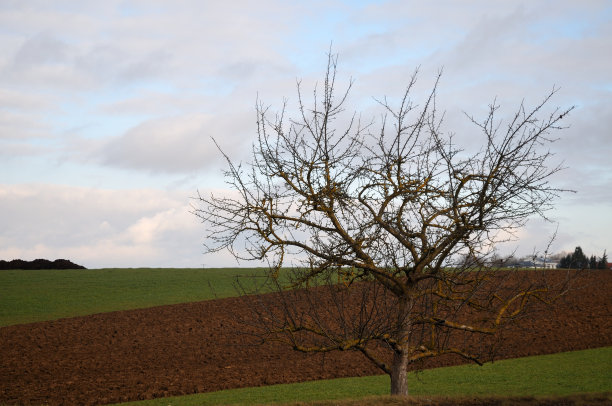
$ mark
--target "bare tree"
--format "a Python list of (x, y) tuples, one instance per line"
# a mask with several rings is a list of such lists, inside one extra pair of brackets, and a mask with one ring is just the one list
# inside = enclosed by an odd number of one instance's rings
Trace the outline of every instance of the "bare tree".
[[(555, 89), (532, 109), (522, 103), (507, 121), (498, 120), (498, 104), (491, 105), (483, 121), (467, 116), (482, 135), (482, 147), (472, 154), (456, 146), (452, 136), (442, 131), (442, 117), (435, 103), (440, 74), (420, 106), (411, 99), (417, 78), (416, 71), (396, 107), (386, 99), (378, 101), (384, 112), (380, 120), (361, 121), (361, 116), (344, 111), (352, 81), (342, 93), (336, 90), (337, 56), (330, 54), (322, 90), (315, 88), (313, 105), (307, 107), (299, 81), (297, 118), (286, 118), (287, 101), (277, 114), (257, 101), (257, 137), (251, 162), (243, 166), (232, 162), (228, 157), (227, 181), (237, 194), (233, 196), (200, 196), (195, 212), (207, 226), (207, 249), (212, 252), (228, 248), (237, 258), (270, 261), (270, 274), (279, 291), (272, 299), (263, 299), (255, 314), (263, 338), (281, 341), (302, 352), (357, 351), (391, 376), (391, 394), (408, 394), (406, 376), (409, 364), (447, 353), (480, 363), (494, 341), (476, 338), (492, 336), (506, 323), (520, 315), (531, 300), (550, 300), (551, 286), (535, 272), (495, 272), (486, 267), (497, 243), (508, 239), (533, 215), (544, 216), (561, 190), (550, 185), (549, 178), (562, 168), (549, 165), (551, 155), (546, 146), (554, 140), (548, 135), (573, 108), (543, 112)], [(290, 263), (294, 266), (289, 291), (286, 284), (278, 281), (279, 270)]]

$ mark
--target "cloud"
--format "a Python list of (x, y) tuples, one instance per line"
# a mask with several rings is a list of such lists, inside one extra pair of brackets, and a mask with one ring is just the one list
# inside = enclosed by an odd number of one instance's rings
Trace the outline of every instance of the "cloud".
[(14, 68), (19, 70), (30, 69), (42, 65), (60, 65), (66, 63), (69, 58), (70, 49), (65, 43), (55, 38), (52, 34), (44, 33), (39, 33), (25, 41), (16, 53), (13, 60)]
[(275, 1), (251, 2), (234, 2), (230, 4), (194, 2), (190, 1), (141, 5), (136, 2), (107, 1), (102, 4), (86, 1), (77, 6), (74, 2), (62, 4), (39, 3), (35, 6), (14, 5), (0, 11), (0, 22), (16, 38), (4, 52), (9, 56), (4, 72), (17, 80), (28, 80), (46, 86), (60, 86), (65, 88), (86, 86), (97, 88), (113, 83), (123, 84), (152, 79), (167, 80), (187, 86), (193, 85), (192, 78), (211, 76), (223, 65), (237, 66), (248, 61), (256, 61), (258, 65), (284, 59), (274, 48), (286, 40), (275, 33), (288, 30), (292, 21), (300, 16), (296, 12), (305, 7), (287, 5)]
[(109, 141), (97, 153), (102, 163), (107, 165), (153, 172), (165, 172), (176, 173), (193, 172), (200, 169), (222, 164), (222, 156), (213, 142), (213, 137), (218, 140), (219, 145), (231, 154), (240, 150), (241, 138), (244, 134), (244, 122), (245, 118), (238, 115), (221, 117), (216, 117), (205, 114), (189, 114), (148, 120), (130, 129), (124, 134)]
[(46, 109), (53, 108), (53, 99), (47, 95), (31, 94), (24, 94), (23, 92), (7, 89), (0, 89), (0, 106), (4, 109), (16, 109), (30, 111), (40, 111)]
[(185, 114), (189, 112), (197, 112), (207, 103), (206, 99), (203, 95), (188, 93), (165, 92), (149, 90), (145, 90), (142, 92), (120, 100), (111, 102), (100, 106), (100, 114), (106, 114), (115, 116), (120, 115), (134, 115), (156, 117), (171, 115)]
[(57, 111), (53, 105), (53, 98), (49, 96), (36, 94), (29, 94), (9, 89), (4, 89), (0, 88), (0, 155), (9, 156), (8, 148), (19, 149), (23, 151), (35, 149), (35, 145), (23, 145), (32, 139), (49, 138), (51, 126), (46, 120), (45, 115), (48, 111)]
[(0, 209), (6, 214), (0, 238), (0, 259), (68, 258), (89, 267), (130, 266), (198, 266), (202, 261), (199, 222), (191, 212), (189, 193), (169, 192), (161, 190), (107, 190), (54, 185), (0, 185)]
[(38, 117), (33, 118), (31, 114), (20, 112), (13, 112), (5, 110), (4, 111), (0, 110), (0, 140), (4, 140), (17, 139), (22, 140), (47, 136), (50, 128), (48, 124), (45, 123)]

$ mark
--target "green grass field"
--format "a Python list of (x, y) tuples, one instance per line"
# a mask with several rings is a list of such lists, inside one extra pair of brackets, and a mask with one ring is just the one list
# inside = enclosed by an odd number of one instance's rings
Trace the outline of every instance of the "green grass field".
[[(506, 360), (486, 364), (482, 367), (475, 365), (467, 365), (434, 369), (409, 374), (409, 388), (411, 395), (420, 397), (431, 396), (469, 397), (504, 396), (564, 396), (581, 393), (595, 393), (612, 392), (612, 347), (540, 356)], [(316, 381), (302, 383), (230, 390), (177, 397), (125, 403), (121, 405), (140, 406), (196, 406), (230, 404), (248, 405), (270, 403), (310, 402), (328, 400), (351, 399), (387, 395), (389, 390), (389, 378), (385, 375)]]
[(144, 268), (140, 269), (43, 270), (28, 270), (0, 271), (0, 326), (33, 322), (113, 311), (152, 307), (162, 305), (206, 300), (237, 295), (235, 283), (238, 278), (246, 283), (253, 283), (253, 278), (240, 278), (247, 275), (264, 275), (263, 269), (234, 268), (212, 269), (164, 269)]

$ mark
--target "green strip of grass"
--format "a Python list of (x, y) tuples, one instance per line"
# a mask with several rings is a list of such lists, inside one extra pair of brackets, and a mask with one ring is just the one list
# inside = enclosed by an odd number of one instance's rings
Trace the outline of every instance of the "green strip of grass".
[[(433, 369), (409, 374), (409, 387), (412, 396), (564, 396), (581, 393), (599, 393), (612, 391), (612, 347), (596, 349), (508, 360), (486, 364), (482, 367), (470, 365)], [(386, 375), (365, 377), (315, 381), (296, 384), (278, 385), (256, 388), (247, 388), (144, 401), (125, 403), (121, 405), (142, 406), (196, 406), (230, 404), (248, 405), (270, 403), (309, 402), (327, 400), (352, 399), (389, 394), (389, 380)]]
[[(235, 283), (237, 278), (248, 275), (264, 275), (264, 271), (260, 269), (230, 268), (210, 269), (162, 269), (144, 268), (140, 269), (45, 270), (28, 270), (0, 271), (0, 326), (40, 321), (98, 313), (204, 300), (233, 296), (237, 294)], [(246, 278), (244, 283), (254, 283), (254, 279)]]

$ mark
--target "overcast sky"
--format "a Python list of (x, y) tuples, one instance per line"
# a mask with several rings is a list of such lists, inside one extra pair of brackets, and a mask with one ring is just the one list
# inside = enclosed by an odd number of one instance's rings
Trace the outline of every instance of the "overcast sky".
[(577, 106), (565, 122), (570, 128), (554, 134), (560, 138), (551, 148), (568, 168), (553, 180), (556, 186), (577, 190), (563, 195), (549, 216), (557, 223), (531, 222), (514, 245), (522, 255), (545, 247), (548, 237), (559, 227), (552, 251), (571, 250), (579, 244), (588, 256), (612, 249), (612, 1), (500, 1), (267, 1), (138, 0), (72, 1), (0, 0), (0, 259), (66, 258), (88, 267), (205, 267), (237, 265), (227, 254), (203, 255), (203, 227), (189, 210), (193, 195), (225, 188), (221, 173), (224, 165), (211, 137), (235, 160), (245, 159), (256, 131), (254, 107), (257, 97), (276, 108), (286, 96), (294, 102), (296, 78), (309, 90), (323, 74), (330, 43), (339, 55), (341, 77), (355, 79), (351, 108), (368, 110), (374, 97), (399, 96), (416, 66), (420, 68), (420, 83), (431, 84), (438, 70), (444, 68), (438, 103), (448, 116), (444, 129), (469, 139), (475, 130), (463, 116), (463, 110), (480, 118), (494, 97), (508, 115), (524, 100), (528, 107), (537, 103), (555, 86), (560, 88), (550, 107)]

